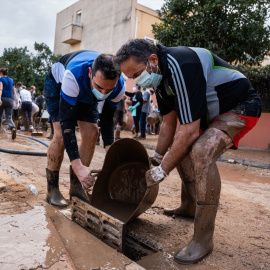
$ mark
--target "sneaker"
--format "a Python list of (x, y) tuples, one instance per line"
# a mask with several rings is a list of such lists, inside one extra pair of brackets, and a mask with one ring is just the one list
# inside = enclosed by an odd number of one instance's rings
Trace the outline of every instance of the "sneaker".
[(14, 128), (12, 128), (11, 132), (12, 136), (12, 140), (14, 140), (16, 137), (16, 129)]
[(20, 126), (20, 130), (23, 131), (25, 131), (26, 130), (24, 126)]
[(132, 137), (134, 138), (138, 138), (138, 134), (137, 133)]
[(30, 125), (29, 128), (30, 131), (33, 131), (34, 129), (32, 125)]
[(146, 140), (146, 137), (139, 136), (137, 139), (142, 140)]

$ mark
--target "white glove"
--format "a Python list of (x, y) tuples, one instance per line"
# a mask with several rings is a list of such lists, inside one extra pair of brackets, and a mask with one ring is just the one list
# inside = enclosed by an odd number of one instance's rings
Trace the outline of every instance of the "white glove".
[(151, 169), (146, 172), (146, 180), (147, 188), (152, 187), (152, 186), (160, 183), (161, 182), (168, 176), (162, 168), (160, 164), (158, 167), (155, 167)]
[(2, 101), (0, 99), (0, 107), (2, 105)]
[(150, 160), (151, 164), (155, 166), (159, 166), (160, 165), (162, 161), (164, 156), (160, 154), (155, 151), (154, 155), (150, 158)]

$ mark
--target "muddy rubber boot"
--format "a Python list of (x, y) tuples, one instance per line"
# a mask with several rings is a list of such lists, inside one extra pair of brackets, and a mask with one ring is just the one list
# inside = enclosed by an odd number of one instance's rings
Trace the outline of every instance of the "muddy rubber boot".
[(185, 217), (190, 217), (194, 218), (196, 210), (196, 194), (195, 181), (189, 182), (185, 181), (187, 182), (182, 181), (181, 196), (181, 204), (179, 207), (171, 209), (167, 208), (164, 208), (164, 214), (169, 215), (177, 215)]
[(70, 201), (72, 196), (76, 197), (90, 204), (90, 199), (84, 190), (79, 180), (74, 172), (72, 168), (72, 166), (70, 166), (70, 192), (69, 190), (70, 199)]
[(64, 197), (62, 195), (59, 189), (59, 171), (50, 171), (50, 170), (46, 168), (47, 184), (47, 195), (46, 199), (48, 203), (54, 206), (62, 208), (62, 207), (66, 207), (68, 204)]
[(115, 133), (115, 141), (120, 139), (120, 131), (116, 130)]
[(15, 140), (16, 138), (16, 128), (12, 128), (11, 132), (12, 138), (12, 140)]
[(216, 205), (198, 205), (197, 203), (196, 213), (194, 221), (194, 233), (193, 238), (190, 243), (175, 254), (174, 259), (177, 262), (181, 264), (193, 264), (198, 262), (212, 252), (213, 248), (213, 237), (217, 207)]

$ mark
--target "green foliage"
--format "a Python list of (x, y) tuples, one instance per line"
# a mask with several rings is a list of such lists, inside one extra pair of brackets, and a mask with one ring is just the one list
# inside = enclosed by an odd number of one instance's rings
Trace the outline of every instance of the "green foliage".
[(179, 0), (167, 0), (159, 13), (159, 17), (162, 23), (153, 25), (153, 31), (156, 39), (166, 46), (177, 46), (181, 45), (185, 46), (206, 48), (225, 60), (230, 63), (258, 64), (270, 50), (270, 27), (265, 24), (269, 16), (270, 4), (270, 0)]
[(260, 96), (262, 100), (263, 107), (263, 111), (266, 112), (270, 112), (270, 65), (263, 67), (249, 67), (241, 65), (237, 65), (236, 68), (246, 76), (250, 80), (252, 85), (256, 91)]
[(45, 77), (50, 67), (60, 56), (55, 56), (47, 45), (43, 43), (36, 43), (35, 41), (34, 48), (37, 53), (35, 55), (28, 52), (27, 47), (21, 48), (12, 48), (4, 49), (3, 55), (0, 58), (0, 67), (4, 67), (9, 69), (9, 75), (14, 81), (16, 85), (17, 82), (21, 82), (29, 88), (31, 85), (35, 85), (37, 90), (37, 94), (41, 94), (43, 90), (43, 86)]

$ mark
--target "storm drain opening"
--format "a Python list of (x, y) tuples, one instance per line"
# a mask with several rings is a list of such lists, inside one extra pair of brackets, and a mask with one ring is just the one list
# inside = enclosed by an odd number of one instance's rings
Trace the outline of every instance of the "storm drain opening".
[(151, 255), (159, 251), (154, 245), (141, 239), (137, 235), (130, 233), (132, 232), (127, 232), (127, 225), (123, 222), (92, 206), (75, 197), (72, 197), (72, 220), (84, 228), (92, 234), (110, 246), (116, 249), (132, 260), (137, 261), (146, 256)]

